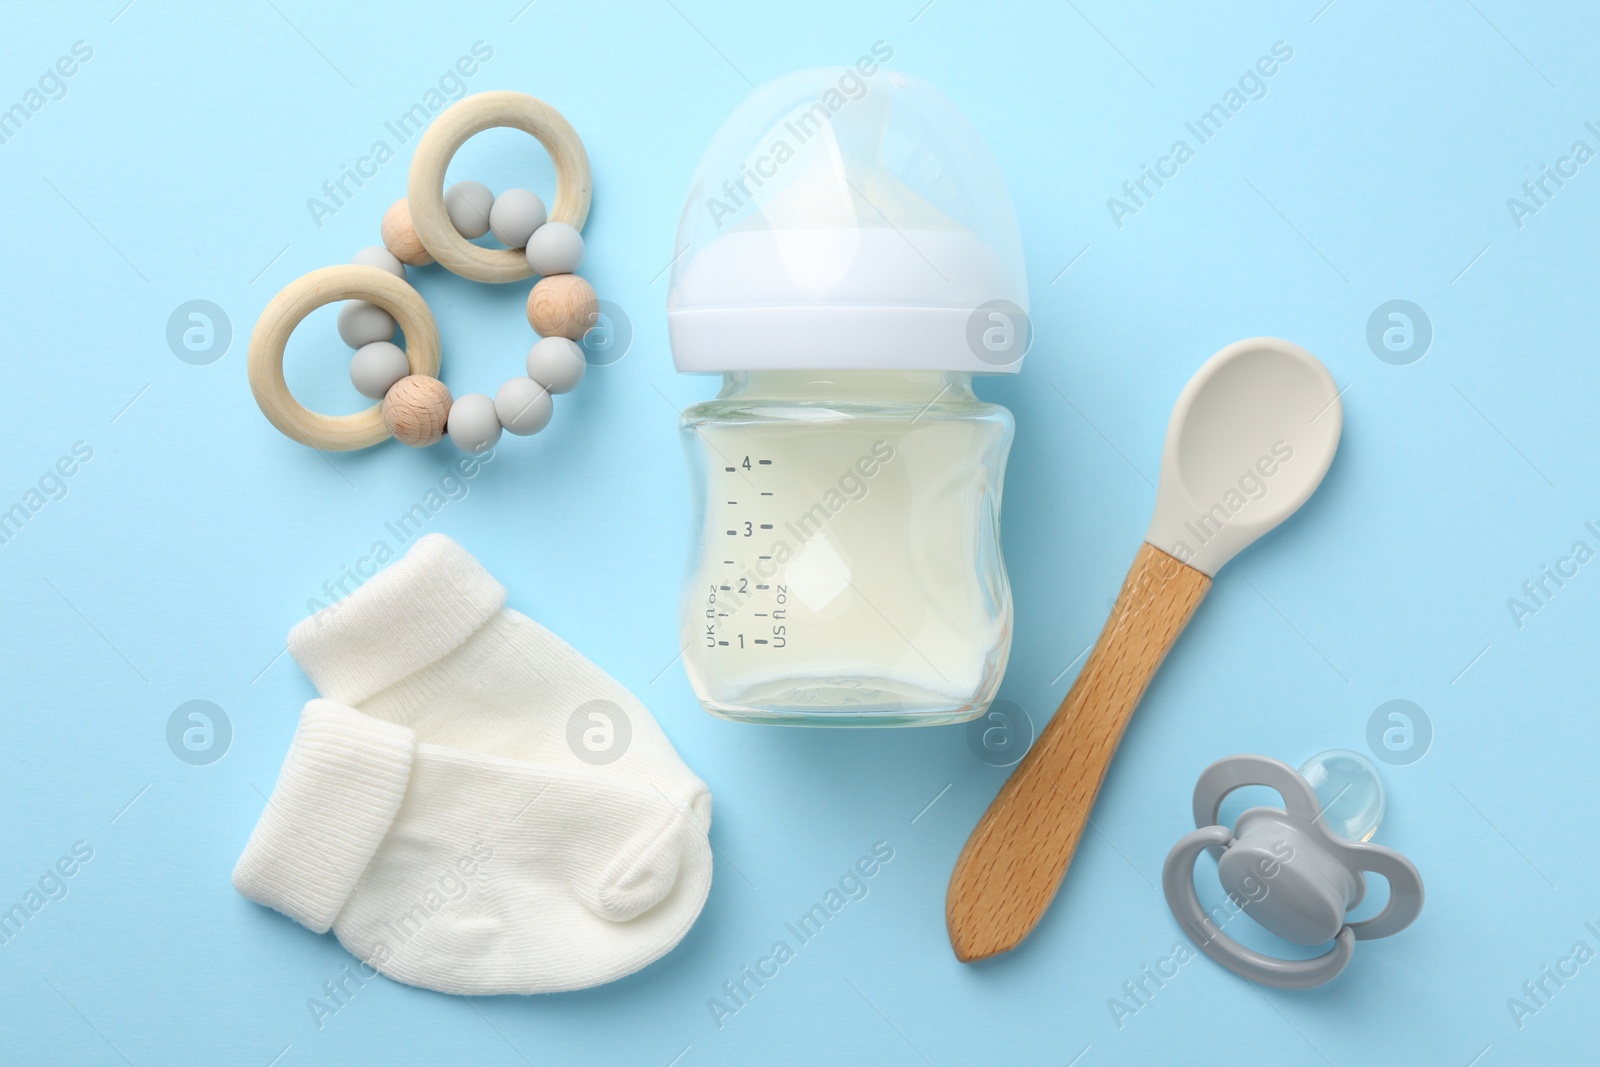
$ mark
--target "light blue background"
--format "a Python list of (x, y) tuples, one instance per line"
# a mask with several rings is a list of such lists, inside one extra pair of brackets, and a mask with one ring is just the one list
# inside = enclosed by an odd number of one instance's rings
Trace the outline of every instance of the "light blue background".
[[(1600, 520), (1594, 307), (1600, 162), (1590, 163), (1519, 229), (1505, 202), (1600, 120), (1593, 7), (1495, 1), (1169, 4), (811, 3), (780, 8), (704, 0), (587, 5), (502, 0), (358, 13), (304, 0), (104, 3), (11, 5), (0, 40), (0, 106), (8, 106), (79, 39), (94, 56), (1, 150), (5, 394), (0, 506), (9, 506), (80, 439), (94, 455), (0, 552), (5, 738), (0, 790), (0, 903), (9, 906), (80, 839), (95, 855), (0, 953), (0, 1061), (98, 1063), (1158, 1063), (1544, 1063), (1593, 1059), (1600, 962), (1590, 962), (1519, 1029), (1505, 1003), (1600, 924), (1600, 860), (1595, 852), (1599, 563), (1590, 563), (1519, 630), (1505, 602)], [(1059, 900), (1013, 956), (970, 968), (954, 962), (942, 927), (945, 884), (961, 844), (1007, 773), (976, 760), (961, 729), (813, 733), (728, 724), (698, 711), (674, 655), (678, 588), (689, 528), (675, 414), (715, 384), (674, 374), (664, 340), (664, 272), (689, 174), (713, 131), (751, 86), (800, 66), (853, 61), (878, 40), (963, 107), (999, 157), (1024, 232), (1038, 342), (1020, 379), (981, 383), (1019, 424), (1003, 511), (1017, 633), (1004, 695), (1042, 724), (1065, 693), (1144, 532), (1170, 403), (1204, 357), (1242, 335), (1282, 334), (1320, 355), (1345, 390), (1345, 442), (1328, 480), (1302, 515), (1226, 570), (1133, 720)], [(640, 974), (595, 992), (468, 1002), (377, 980), (318, 1029), (305, 1003), (350, 959), (341, 947), (235, 895), (228, 874), (270, 790), (309, 684), (283, 651), (285, 631), (456, 458), (450, 447), (323, 456), (280, 437), (255, 409), (244, 379), (245, 343), (258, 311), (290, 279), (375, 242), (382, 210), (403, 191), (410, 145), (319, 230), (304, 204), (479, 39), (495, 51), (468, 87), (520, 89), (551, 101), (584, 136), (596, 175), (585, 275), (633, 321), (632, 351), (588, 380), (537, 440), (513, 440), (432, 523), (475, 552), (527, 610), (639, 693), (716, 796), (717, 878), (701, 921), (676, 952)], [(1181, 940), (1155, 885), (1203, 765), (1240, 750), (1299, 761), (1324, 747), (1363, 748), (1372, 710), (1399, 697), (1423, 707), (1435, 734), (1421, 761), (1384, 768), (1391, 812), (1379, 838), (1415, 859), (1430, 892), (1420, 922), (1394, 939), (1362, 945), (1341, 981), (1311, 993), (1260, 991), (1197, 958), (1119, 1029), (1106, 1002)], [(489, 390), (514, 371), (529, 340), (521, 285), (490, 290), (430, 269), (416, 275), (440, 322), (452, 390)], [(854, 902), (720, 1030), (705, 1003), (878, 840), (896, 855)], [(1120, 230), (1104, 203), (1280, 39), (1295, 57)], [(356, 410), (328, 309), (294, 339), (289, 380), (313, 407)], [(451, 173), (551, 192), (548, 160), (531, 140), (500, 130), (469, 144)], [(200, 768), (176, 760), (164, 738), (171, 711), (191, 698), (219, 703), (235, 732), (224, 759)], [(207, 367), (177, 360), (163, 338), (172, 309), (193, 298), (217, 302), (232, 320), (232, 348)], [(1425, 308), (1435, 339), (1420, 363), (1382, 363), (1364, 340), (1371, 311), (1397, 297)]]

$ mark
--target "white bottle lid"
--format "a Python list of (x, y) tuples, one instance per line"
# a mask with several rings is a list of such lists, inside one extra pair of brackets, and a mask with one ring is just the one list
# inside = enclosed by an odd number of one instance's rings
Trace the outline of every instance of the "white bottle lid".
[(879, 369), (1015, 373), (1031, 340), (1026, 279), (1016, 219), (1000, 172), (978, 133), (949, 100), (918, 79), (885, 70), (870, 56), (854, 66), (792, 73), (757, 90), (725, 122), (702, 159), (681, 217), (668, 301), (669, 336), (677, 369), (688, 373), (770, 369)]

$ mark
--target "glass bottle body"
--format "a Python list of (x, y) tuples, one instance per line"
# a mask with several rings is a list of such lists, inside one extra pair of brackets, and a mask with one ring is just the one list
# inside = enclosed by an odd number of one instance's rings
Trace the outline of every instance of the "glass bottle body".
[(1001, 553), (999, 519), (1004, 470), (1015, 426), (1009, 410), (976, 399), (967, 373), (884, 371), (763, 371), (727, 373), (718, 398), (686, 408), (680, 422), (691, 470), (698, 531), (684, 591), (681, 640), (688, 676), (699, 700), (713, 714), (742, 721), (816, 725), (930, 725), (975, 719), (993, 699), (1006, 667), (1012, 631), (1012, 602)]

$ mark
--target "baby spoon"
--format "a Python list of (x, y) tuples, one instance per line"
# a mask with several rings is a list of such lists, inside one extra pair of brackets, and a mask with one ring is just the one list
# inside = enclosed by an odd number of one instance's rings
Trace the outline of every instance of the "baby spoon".
[(1030, 934), (1059, 889), (1124, 728), (1155, 673), (1225, 562), (1296, 512), (1320, 484), (1337, 450), (1343, 421), (1339, 392), (1328, 370), (1305, 349), (1277, 338), (1250, 338), (1227, 346), (1208, 360), (1182, 390), (1169, 421), (1153, 519), (1105, 627), (1066, 698), (977, 825), (956, 862), (947, 894), (947, 926), (955, 955), (966, 963), (1013, 949)]

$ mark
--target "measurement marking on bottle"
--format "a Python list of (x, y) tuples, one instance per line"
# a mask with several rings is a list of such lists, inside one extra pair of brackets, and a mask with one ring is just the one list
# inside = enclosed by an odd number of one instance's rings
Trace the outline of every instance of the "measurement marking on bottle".
[[(786, 491), (754, 489), (760, 478), (779, 476), (773, 471), (760, 472), (757, 468), (778, 468), (777, 459), (742, 453), (723, 460), (725, 472), (746, 479), (744, 488), (731, 483), (722, 488), (723, 510), (709, 521), (723, 524), (725, 537), (752, 539), (748, 545), (735, 541), (725, 546), (721, 572), (705, 575), (702, 628), (697, 642), (717, 658), (747, 652), (764, 661), (769, 654), (789, 656), (792, 643), (788, 633), (790, 609), (787, 587), (766, 572), (778, 568), (778, 542), (754, 540), (755, 536), (776, 538), (779, 523), (779, 497), (787, 496)], [(733, 632), (733, 619), (756, 619), (751, 632)], [(772, 554), (755, 554), (767, 546)], [(758, 494), (752, 501), (746, 487)], [(715, 499), (715, 487), (708, 493)]]

